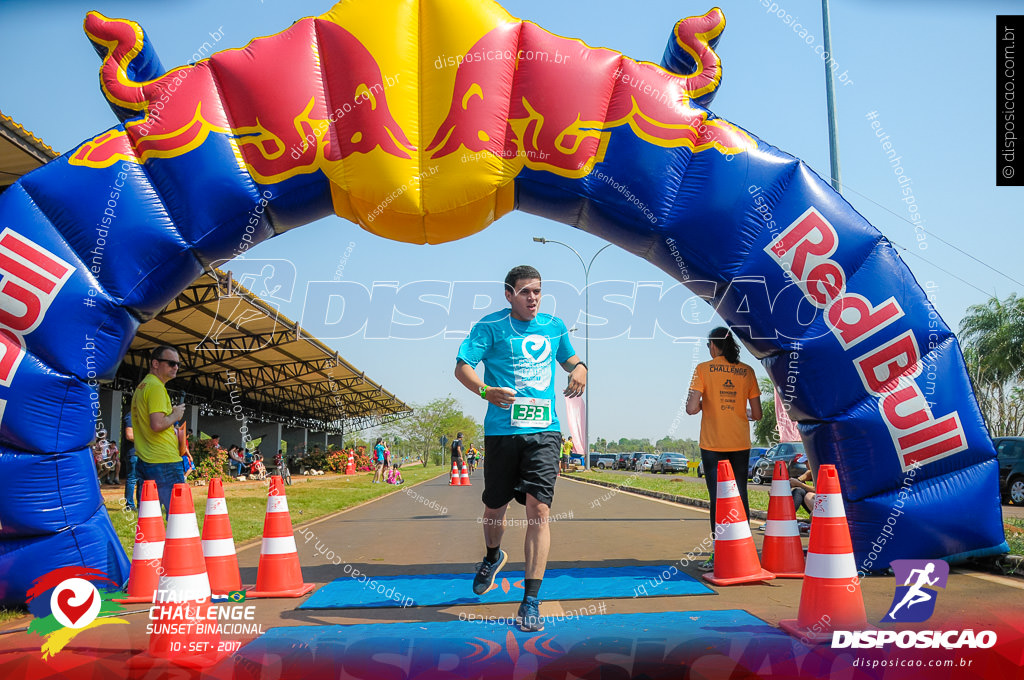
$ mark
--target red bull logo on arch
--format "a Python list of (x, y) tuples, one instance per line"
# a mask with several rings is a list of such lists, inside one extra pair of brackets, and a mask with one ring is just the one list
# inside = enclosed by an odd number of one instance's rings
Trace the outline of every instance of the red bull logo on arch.
[(534, 169), (577, 178), (588, 175), (596, 164), (604, 161), (611, 132), (625, 127), (645, 142), (668, 148), (684, 147), (696, 152), (713, 149), (723, 154), (738, 154), (756, 146), (751, 137), (732, 124), (709, 117), (705, 111), (689, 105), (699, 83), (656, 66), (631, 60), (611, 50), (590, 47), (580, 41), (553, 35), (528, 22), (500, 26), (487, 33), (465, 56), (437, 58), (434, 67), (458, 66), (450, 110), (426, 149), (435, 160), (462, 150), (473, 152), (490, 152), (495, 157)]
[[(126, 122), (124, 130), (107, 132), (83, 144), (71, 157), (70, 163), (101, 168), (120, 160), (137, 162), (183, 155), (202, 146), (213, 133), (228, 136), (249, 173), (260, 183), (276, 183), (295, 175), (314, 171), (356, 153), (368, 153), (375, 149), (407, 159), (415, 149), (389, 110), (386, 89), (398, 82), (399, 75), (383, 76), (372, 54), (348, 30), (330, 22), (310, 18), (299, 21), (281, 34), (254, 40), (243, 50), (225, 50), (195, 64), (178, 68), (150, 81), (134, 81), (128, 75), (128, 64), (144, 47), (143, 33), (135, 22), (109, 18), (91, 11), (84, 22), (87, 35), (105, 51), (101, 72), (104, 93), (112, 104), (143, 114), (140, 118)], [(290, 77), (292, 70), (316, 67), (321, 61), (325, 69), (325, 82)], [(334, 61), (343, 59), (345, 67), (330, 68)]]

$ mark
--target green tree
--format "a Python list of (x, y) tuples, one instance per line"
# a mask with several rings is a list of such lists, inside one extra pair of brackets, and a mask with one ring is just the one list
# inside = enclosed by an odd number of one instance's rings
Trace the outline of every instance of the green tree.
[(699, 443), (692, 439), (673, 439), (671, 436), (667, 435), (654, 443), (654, 451), (661, 452), (676, 452), (684, 454), (690, 460), (699, 460)]
[[(391, 441), (400, 439), (404, 448), (423, 461), (431, 460), (439, 465), (458, 432), (463, 432), (465, 443), (476, 442), (479, 449), (482, 442), (482, 429), (475, 419), (463, 413), (454, 397), (449, 397), (435, 399), (423, 405), (415, 406), (413, 416), (391, 423), (384, 428), (383, 435)], [(447, 437), (449, 443), (442, 448), (440, 441), (442, 436)]]
[(1024, 351), (1024, 299), (1012, 294), (1004, 301), (993, 297), (984, 304), (970, 306), (960, 325), (960, 339), (964, 352), (964, 356), (980, 408), (992, 436), (1018, 436), (1024, 433)]

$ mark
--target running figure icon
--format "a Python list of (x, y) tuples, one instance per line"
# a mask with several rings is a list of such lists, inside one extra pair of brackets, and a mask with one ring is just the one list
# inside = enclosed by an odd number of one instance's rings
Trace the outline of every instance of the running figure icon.
[[(908, 609), (914, 605), (932, 600), (935, 596), (933, 592), (924, 590), (923, 585), (934, 586), (939, 580), (938, 575), (933, 579), (929, 579), (929, 575), (933, 573), (935, 568), (934, 563), (928, 562), (924, 569), (912, 569), (903, 585), (910, 586), (902, 599), (887, 615), (889, 619), (895, 619), (894, 615), (905, 603)], [(917, 575), (917, 580), (913, 585), (909, 584), (913, 578)]]

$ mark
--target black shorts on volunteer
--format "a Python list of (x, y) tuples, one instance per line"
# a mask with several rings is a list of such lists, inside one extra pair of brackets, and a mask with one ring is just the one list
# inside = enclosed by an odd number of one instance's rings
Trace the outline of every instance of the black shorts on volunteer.
[(561, 437), (557, 430), (517, 435), (505, 435), (485, 436), (484, 485), (482, 499), (487, 508), (496, 509), (502, 507), (514, 499), (525, 506), (527, 494), (531, 494), (541, 502), (550, 507), (553, 501), (554, 487), (557, 476)]

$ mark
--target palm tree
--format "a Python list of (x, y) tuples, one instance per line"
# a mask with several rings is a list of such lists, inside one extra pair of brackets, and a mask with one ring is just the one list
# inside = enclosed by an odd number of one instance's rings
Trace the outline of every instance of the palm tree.
[(960, 339), (963, 346), (964, 356), (980, 407), (992, 436), (1011, 436), (1020, 434), (1024, 425), (1021, 381), (1024, 376), (1024, 299), (1011, 294), (1004, 302), (993, 297), (984, 304), (970, 306), (960, 325)]
[(985, 305), (973, 305), (967, 309), (967, 314), (961, 322), (960, 333), (962, 342), (974, 352), (978, 367), (986, 380), (1001, 382), (1021, 377), (1024, 367), (1024, 298), (1018, 298), (1014, 293), (1005, 302), (992, 297)]

